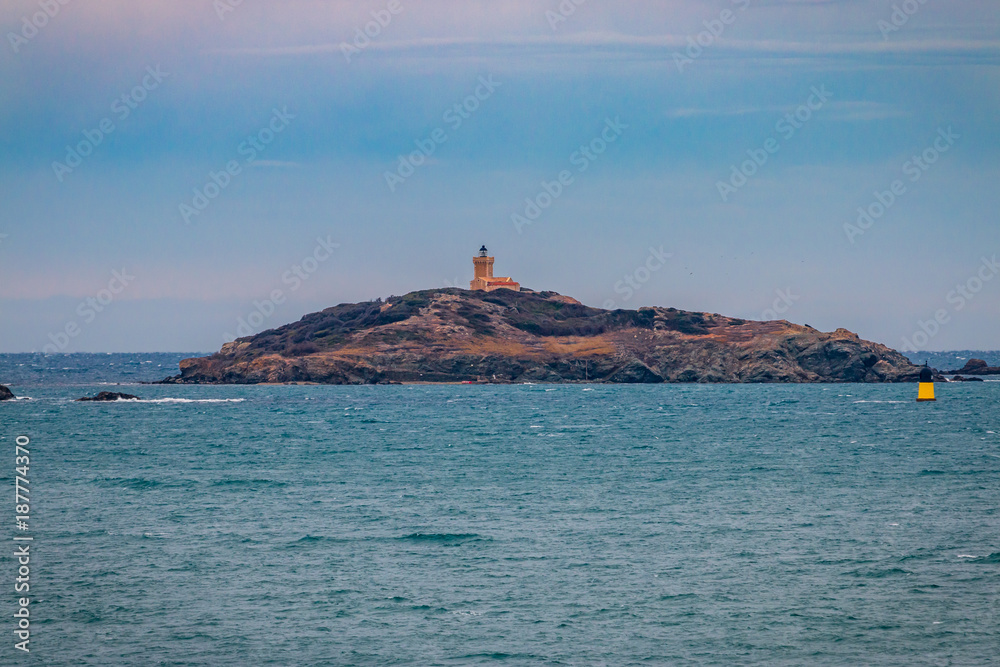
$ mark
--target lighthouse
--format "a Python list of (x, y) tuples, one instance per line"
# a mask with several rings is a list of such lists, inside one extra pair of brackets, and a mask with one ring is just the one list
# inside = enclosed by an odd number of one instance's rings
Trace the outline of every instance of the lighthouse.
[(930, 368), (926, 364), (920, 373), (918, 393), (917, 402), (936, 401), (933, 380), (933, 374)]
[(509, 277), (495, 277), (493, 273), (494, 257), (490, 256), (484, 244), (479, 251), (478, 256), (473, 257), (474, 271), (474, 277), (470, 284), (470, 290), (493, 291), (499, 289), (509, 289), (520, 292), (520, 284)]

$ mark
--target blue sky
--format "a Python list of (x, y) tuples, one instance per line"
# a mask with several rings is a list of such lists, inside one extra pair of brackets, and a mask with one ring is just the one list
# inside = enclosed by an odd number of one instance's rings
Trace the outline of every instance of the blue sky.
[[(757, 319), (775, 316), (830, 331), (842, 326), (898, 349), (915, 340), (919, 349), (1000, 348), (1000, 278), (991, 259), (1000, 251), (1000, 123), (1000, 17), (993, 2), (923, 2), (896, 3), (861, 0), (613, 2), (548, 0), (495, 2), (244, 1), (235, 6), (204, 1), (11, 1), (0, 10), (0, 351), (212, 351), (246, 321), (268, 329), (325, 306), (452, 284), (468, 286), (472, 255), (484, 242), (497, 258), (496, 270), (534, 289), (552, 289), (597, 306), (663, 305)], [(511, 222), (531, 209), (525, 199), (547, 204), (530, 226)], [(367, 45), (344, 50), (375, 19), (382, 19)], [(573, 178), (550, 203), (544, 193), (563, 171)], [(422, 146), (426, 149), (411, 174), (398, 164)], [(859, 208), (879, 213), (865, 229), (858, 227)], [(85, 155), (69, 170), (68, 150), (82, 144)], [(610, 120), (620, 129), (611, 143), (600, 139)], [(197, 191), (214, 196), (193, 216)], [(386, 173), (408, 174), (390, 189)]]

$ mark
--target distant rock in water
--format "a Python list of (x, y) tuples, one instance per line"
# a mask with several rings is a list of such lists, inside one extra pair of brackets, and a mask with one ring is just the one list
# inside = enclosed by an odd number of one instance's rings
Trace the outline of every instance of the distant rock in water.
[(983, 378), (975, 377), (964, 377), (960, 375), (957, 375), (949, 380), (952, 382), (984, 382)]
[(969, 359), (963, 368), (951, 372), (958, 374), (983, 375), (1000, 375), (1000, 367), (989, 367), (986, 361), (979, 359)]
[(784, 321), (759, 322), (659, 307), (612, 311), (589, 307), (559, 293), (500, 290), (489, 292), (442, 288), (367, 303), (344, 304), (305, 316), (298, 322), (229, 343), (212, 356), (180, 361), (181, 374), (163, 381), (167, 383), (244, 384), (306, 382), (333, 384), (370, 384), (390, 382), (591, 382), (634, 383), (917, 382), (921, 368), (887, 346), (863, 340), (844, 328), (828, 334)]
[(0, 401), (14, 400), (16, 397), (7, 386), (0, 385)]
[(79, 402), (110, 402), (122, 400), (142, 400), (136, 396), (128, 394), (115, 392), (102, 391), (95, 396), (76, 399)]

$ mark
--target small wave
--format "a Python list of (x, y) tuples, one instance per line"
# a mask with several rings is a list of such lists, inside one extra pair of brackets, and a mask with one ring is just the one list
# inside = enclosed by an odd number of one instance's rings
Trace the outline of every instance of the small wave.
[(966, 559), (971, 563), (980, 563), (993, 564), (1000, 563), (1000, 553), (991, 553), (990, 555), (979, 557), (966, 554), (961, 554), (956, 557)]
[(488, 539), (474, 533), (433, 533), (429, 534), (421, 533), (414, 533), (397, 538), (398, 539), (408, 541), (421, 542), (444, 543), (449, 543), (462, 542), (474, 540)]
[(676, 593), (674, 594), (664, 594), (660, 596), (660, 600), (664, 601), (669, 600), (677, 600), (695, 598), (698, 596), (694, 593)]
[(887, 569), (881, 570), (876, 569), (870, 570), (857, 570), (850, 573), (851, 575), (862, 578), (882, 578), (896, 576), (907, 576), (913, 573), (909, 571), (901, 568), (891, 568)]
[(908, 403), (907, 401), (885, 400), (857, 400), (852, 403), (858, 404), (861, 403), (886, 404), (901, 404)]
[(278, 480), (260, 479), (223, 479), (212, 482), (212, 486), (219, 487), (242, 487), (246, 486), (261, 487), (283, 487), (288, 485), (288, 482)]
[(156, 488), (164, 485), (164, 483), (156, 480), (141, 478), (101, 478), (93, 480), (97, 485), (110, 488), (125, 488), (133, 490), (146, 490)]
[(133, 399), (116, 402), (149, 403), (159, 403), (163, 404), (170, 403), (184, 404), (191, 403), (241, 403), (247, 399), (241, 398), (215, 399), (197, 399), (175, 398), (161, 398), (159, 399), (145, 399), (135, 400)]

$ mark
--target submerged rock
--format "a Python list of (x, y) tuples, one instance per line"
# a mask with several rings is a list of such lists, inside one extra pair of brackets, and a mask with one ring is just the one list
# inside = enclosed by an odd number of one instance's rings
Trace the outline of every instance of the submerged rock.
[(975, 377), (964, 377), (960, 375), (956, 375), (949, 381), (954, 382), (984, 382), (983, 378)]
[(14, 400), (16, 397), (7, 386), (0, 385), (0, 401)]
[(101, 391), (95, 396), (76, 399), (79, 402), (95, 401), (98, 402), (110, 402), (122, 400), (142, 400), (136, 396), (128, 394), (115, 392)]

